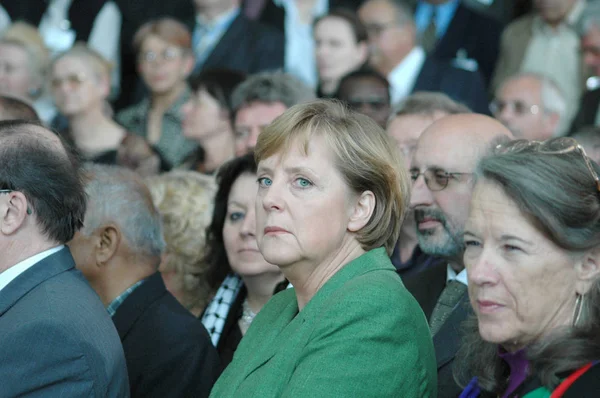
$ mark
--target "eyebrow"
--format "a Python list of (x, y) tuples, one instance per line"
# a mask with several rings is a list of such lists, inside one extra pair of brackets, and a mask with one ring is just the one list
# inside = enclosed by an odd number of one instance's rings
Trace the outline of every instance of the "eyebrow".
[[(284, 168), (284, 171), (288, 174), (293, 174), (305, 172), (308, 172), (314, 175), (316, 175), (315, 171), (308, 167), (298, 166), (294, 167), (292, 167)], [(266, 166), (259, 166), (258, 168), (258, 172), (260, 172), (273, 173), (273, 169)]]
[(500, 240), (516, 240), (528, 245), (533, 245), (533, 243), (524, 239), (517, 237), (518, 236), (503, 234), (500, 238)]
[(242, 208), (246, 208), (246, 206), (237, 201), (233, 200), (227, 203), (227, 207), (234, 206), (236, 206)]

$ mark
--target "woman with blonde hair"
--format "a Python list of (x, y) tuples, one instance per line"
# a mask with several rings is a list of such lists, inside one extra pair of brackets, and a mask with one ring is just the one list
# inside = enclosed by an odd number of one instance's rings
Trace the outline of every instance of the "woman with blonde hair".
[(205, 248), (205, 231), (211, 220), (213, 209), (213, 199), (216, 192), (216, 185), (213, 178), (201, 174), (193, 171), (174, 171), (163, 174), (146, 178), (146, 184), (150, 191), (155, 205), (158, 209), (162, 219), (164, 237), (167, 245), (166, 254), (159, 269), (168, 290), (193, 314), (198, 317), (209, 301), (213, 291), (208, 282), (207, 277), (208, 267), (204, 260)]
[(301, 397), (324, 396), (347, 397), (434, 397), (436, 393), (436, 364), (431, 335), (424, 315), (416, 301), (403, 285), (389, 258), (397, 239), (410, 197), (410, 180), (398, 150), (384, 131), (371, 119), (347, 109), (340, 102), (321, 100), (293, 106), (272, 122), (259, 136), (255, 151), (257, 161), (256, 234), (259, 249), (266, 261), (277, 266), (293, 287), (275, 295), (260, 311), (241, 342), (233, 359), (211, 392), (211, 397)]

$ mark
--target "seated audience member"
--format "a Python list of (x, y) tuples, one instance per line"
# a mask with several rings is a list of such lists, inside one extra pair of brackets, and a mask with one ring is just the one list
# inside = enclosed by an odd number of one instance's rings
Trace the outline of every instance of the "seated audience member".
[(314, 33), (316, 62), (319, 82), (317, 93), (318, 97), (332, 97), (336, 91), (340, 80), (346, 74), (363, 66), (367, 60), (368, 56), (367, 33), (359, 18), (351, 11), (344, 9), (339, 9), (330, 12), (326, 15), (316, 20), (314, 24)]
[[(419, 138), (422, 132), (435, 121), (443, 117), (454, 114), (472, 113), (468, 108), (452, 100), (447, 96), (441, 93), (419, 92), (409, 96), (394, 108), (387, 127), (387, 133), (397, 144), (404, 156), (404, 162), (406, 169), (410, 169), (411, 161)], [(402, 277), (419, 272), (433, 265), (434, 258), (424, 253), (418, 245), (416, 226), (413, 210), (409, 209), (402, 225), (398, 242), (391, 257), (392, 262)]]
[(30, 121), (32, 122), (41, 123), (35, 110), (31, 105), (22, 100), (15, 97), (0, 95), (0, 120), (13, 120), (17, 119)]
[(259, 17), (259, 21), (274, 27), (285, 35), (285, 53), (284, 70), (300, 79), (306, 84), (313, 88), (317, 86), (318, 80), (314, 53), (315, 49), (314, 34), (314, 22), (320, 17), (326, 15), (328, 11), (343, 8), (355, 11), (363, 0), (303, 0), (299, 1), (275, 0), (267, 1)]
[(277, 264), (294, 288), (278, 293), (262, 309), (241, 342), (232, 362), (217, 382), (210, 396), (310, 397), (319, 396), (435, 397), (436, 390), (435, 359), (431, 339), (423, 313), (414, 299), (404, 287), (389, 258), (398, 237), (401, 223), (409, 200), (410, 182), (398, 151), (384, 131), (371, 119), (348, 109), (339, 102), (320, 100), (292, 107), (274, 121), (259, 137), (256, 149), (258, 188), (255, 231), (259, 249), (267, 262)]
[(575, 27), (575, 22), (582, 16), (586, 2), (582, 0), (540, 1), (533, 1), (534, 10), (510, 23), (502, 34), (498, 60), (492, 83), (492, 93), (496, 91), (505, 80), (511, 76), (521, 72), (531, 72), (547, 76), (554, 80), (563, 93), (567, 103), (567, 108), (565, 116), (565, 125), (570, 124), (577, 110), (577, 105), (580, 100), (586, 77), (583, 72), (579, 40)]
[(209, 265), (208, 281), (217, 292), (207, 307), (201, 318), (219, 352), (223, 365), (228, 366), (239, 344), (255, 317), (275, 292), (285, 287), (287, 283), (281, 283), (284, 278), (279, 268), (265, 261), (258, 249), (255, 230), (256, 172), (256, 164), (252, 152), (226, 163), (219, 172), (217, 179), (219, 186), (216, 196), (212, 221), (207, 231), (206, 252), (205, 262)]
[(56, 114), (56, 110), (46, 90), (46, 79), (48, 74), (50, 59), (48, 51), (36, 28), (23, 22), (15, 22), (0, 37), (0, 94), (18, 97), (30, 102), (44, 123), (49, 126)]
[(392, 0), (367, 0), (359, 10), (359, 17), (366, 27), (372, 52), (370, 59), (371, 65), (388, 79), (391, 87), (391, 101), (394, 105), (413, 92), (422, 91), (443, 92), (454, 100), (463, 103), (476, 112), (485, 113), (489, 112), (487, 105), (488, 100), (484, 82), (479, 72), (475, 71), (427, 56), (423, 48), (417, 45), (415, 24), (413, 20), (411, 11), (402, 3)]
[(600, 192), (599, 166), (587, 158), (582, 148), (572, 138), (552, 138), (542, 143), (520, 140), (500, 147), (495, 155), (482, 160), (476, 173), (476, 184), (464, 236), (466, 248), (464, 259), (468, 274), (470, 301), (476, 316), (465, 339), (459, 362), (464, 383), (476, 376), (461, 397), (596, 397), (600, 389), (600, 306), (600, 251), (599, 196)]
[(344, 76), (339, 83), (338, 89), (334, 97), (348, 105), (351, 109), (370, 117), (380, 125), (380, 127), (385, 128), (387, 124), (391, 110), (390, 86), (386, 78), (376, 71), (367, 67), (350, 73)]
[(273, 28), (248, 19), (240, 9), (241, 0), (193, 0), (196, 16), (193, 31), (193, 39), (192, 46), (196, 62), (194, 72), (198, 73), (202, 70), (214, 68), (236, 70), (250, 74), (266, 71), (281, 69), (284, 63), (284, 38), (282, 34)]
[(596, 126), (587, 126), (578, 129), (571, 135), (584, 149), (588, 157), (596, 163), (600, 164), (600, 127)]
[[(418, 0), (416, 6), (415, 23), (420, 42), (426, 52), (437, 59), (450, 60), (470, 70), (479, 70), (488, 84), (491, 80), (498, 56), (500, 38), (502, 31), (502, 25), (498, 21), (483, 14), (473, 7), (465, 4), (460, 0)], [(506, 0), (498, 2), (485, 1), (485, 3), (505, 3), (511, 0)], [(471, 3), (484, 3), (480, 1), (471, 1)]]
[(250, 77), (236, 88), (232, 97), (233, 116), (235, 135), (236, 156), (240, 156), (253, 150), (260, 132), (288, 108), (296, 104), (312, 100), (316, 97), (313, 90), (296, 78), (291, 75), (279, 72), (265, 72)]
[(411, 202), (417, 226), (418, 243), (424, 253), (444, 260), (415, 275), (403, 279), (404, 284), (420, 304), (429, 322), (436, 355), (438, 374), (437, 397), (442, 398), (456, 398), (461, 390), (454, 380), (452, 373), (455, 361), (455, 356), (464, 337), (461, 333), (460, 325), (472, 311), (468, 305), (467, 276), (463, 261), (464, 247), (461, 239), (468, 214), (473, 187), (472, 175), (479, 159), (501, 142), (512, 138), (510, 131), (493, 118), (477, 114), (460, 114), (447, 116), (434, 122), (420, 136), (411, 164), (410, 171), (413, 183)]
[(490, 105), (490, 109), (495, 118), (511, 130), (515, 137), (532, 140), (543, 140), (553, 137), (564, 135), (569, 126), (565, 125), (567, 106), (566, 100), (561, 90), (551, 78), (533, 73), (522, 73), (510, 77), (503, 83), (496, 92), (495, 99)]
[(86, 209), (86, 196), (78, 165), (55, 134), (35, 123), (19, 121), (2, 121), (0, 125), (0, 241), (0, 341), (2, 385), (0, 395), (7, 397), (32, 396), (129, 397), (126, 363), (118, 334), (99, 298), (77, 270), (69, 249), (64, 246), (82, 225)]
[(86, 191), (89, 201), (83, 227), (69, 243), (76, 264), (100, 298), (113, 320), (123, 344), (127, 366), (132, 397), (164, 396), (175, 397), (206, 397), (220, 372), (219, 358), (202, 324), (180, 304), (166, 289), (158, 269), (165, 246), (162, 234), (160, 216), (153, 204), (150, 193), (139, 177), (131, 171), (115, 167), (94, 165), (88, 168)]
[[(578, 25), (578, 32), (580, 36), (580, 46), (583, 57), (583, 61), (585, 65), (595, 77), (600, 77), (600, 3), (596, 1), (588, 2)], [(574, 131), (583, 126), (600, 125), (600, 88), (596, 88), (585, 93), (580, 104), (579, 110), (572, 124), (571, 131)]]
[(198, 317), (207, 305), (214, 291), (208, 282), (208, 265), (204, 259), (205, 253), (205, 234), (213, 213), (213, 202), (216, 190), (214, 179), (192, 171), (184, 171), (178, 170), (156, 176), (148, 177), (145, 182), (150, 191), (154, 203), (161, 215), (163, 231), (166, 244), (166, 249), (159, 269), (166, 287), (181, 304), (193, 314)]
[(245, 75), (239, 72), (228, 70), (206, 70), (192, 78), (190, 84), (193, 93), (182, 109), (183, 115), (182, 133), (186, 138), (196, 141), (201, 147), (184, 164), (187, 168), (210, 174), (228, 160), (234, 157), (235, 150), (232, 117), (232, 95), (235, 88), (245, 79)]
[(146, 23), (136, 33), (133, 44), (137, 55), (138, 68), (144, 81), (150, 92), (149, 97), (117, 114), (116, 120), (129, 131), (146, 139), (161, 156), (163, 163), (162, 168), (167, 170), (179, 165), (197, 148), (197, 144), (183, 136), (181, 129), (182, 114), (180, 109), (190, 98), (190, 92), (186, 80), (192, 69), (194, 62), (192, 54), (190, 33), (184, 25), (170, 18), (163, 18)]

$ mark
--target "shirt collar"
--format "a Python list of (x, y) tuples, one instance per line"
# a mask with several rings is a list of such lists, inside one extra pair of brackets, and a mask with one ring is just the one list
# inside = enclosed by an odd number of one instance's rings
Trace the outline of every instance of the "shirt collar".
[[(326, 14), (328, 11), (328, 0), (317, 0), (314, 5), (312, 11), (313, 15), (318, 16)], [(286, 10), (286, 12), (296, 12), (297, 8), (294, 0), (273, 0), (274, 4)]]
[(60, 245), (37, 254), (26, 259), (5, 270), (4, 272), (0, 273), (0, 291), (20, 275), (37, 263), (41, 261), (47, 257), (59, 251), (64, 248), (64, 245)]
[(436, 11), (436, 17), (435, 21), (436, 27), (436, 34), (439, 38), (444, 35), (453, 18), (460, 3), (460, 0), (452, 0), (440, 5), (433, 5), (422, 0), (418, 2), (415, 18), (421, 21), (428, 21), (418, 28), (425, 30), (435, 9)]
[(227, 26), (237, 17), (240, 12), (240, 7), (235, 7), (230, 10), (218, 16), (211, 21), (208, 21), (199, 14), (196, 17), (196, 24), (206, 30), (211, 30), (223, 28)]
[(130, 294), (146, 280), (144, 279), (137, 282), (131, 286), (114, 299), (106, 308), (107, 311), (112, 318), (115, 315), (116, 311)]
[(422, 47), (417, 46), (412, 49), (398, 65), (391, 71), (387, 77), (390, 83), (392, 92), (392, 102), (396, 103), (409, 94), (413, 87), (417, 77), (421, 69), (426, 57), (425, 52)]
[(457, 274), (455, 270), (448, 264), (447, 267), (447, 282), (452, 281), (450, 280), (455, 280), (467, 286), (468, 286), (468, 283), (467, 272), (466, 268), (461, 271)]

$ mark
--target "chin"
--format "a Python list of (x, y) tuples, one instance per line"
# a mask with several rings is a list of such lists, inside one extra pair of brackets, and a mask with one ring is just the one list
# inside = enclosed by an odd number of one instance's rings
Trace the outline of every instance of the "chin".
[(481, 338), (485, 341), (489, 343), (498, 344), (502, 345), (510, 341), (514, 341), (516, 337), (511, 335), (510, 331), (504, 330), (502, 326), (495, 323), (485, 322), (479, 321), (479, 331)]

